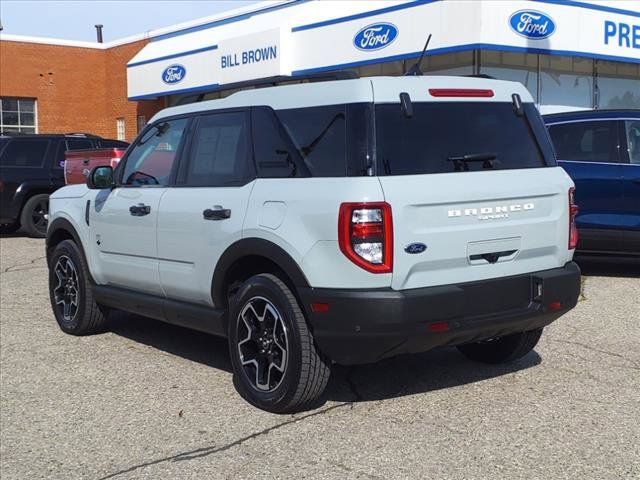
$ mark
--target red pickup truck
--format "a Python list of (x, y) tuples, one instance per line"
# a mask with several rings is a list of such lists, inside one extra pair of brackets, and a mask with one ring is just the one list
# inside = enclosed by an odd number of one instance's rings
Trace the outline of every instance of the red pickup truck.
[(85, 183), (87, 175), (94, 167), (98, 166), (111, 165), (114, 169), (124, 154), (126, 150), (125, 148), (104, 148), (102, 149), (80, 150), (70, 150), (65, 153), (64, 172), (66, 185), (73, 184)]

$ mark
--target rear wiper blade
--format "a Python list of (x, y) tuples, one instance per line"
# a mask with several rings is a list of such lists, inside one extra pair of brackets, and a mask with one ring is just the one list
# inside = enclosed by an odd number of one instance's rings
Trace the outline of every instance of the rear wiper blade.
[(468, 154), (460, 156), (451, 156), (446, 159), (454, 163), (455, 171), (462, 171), (460, 170), (468, 171), (469, 169), (467, 163), (472, 162), (483, 162), (483, 169), (489, 169), (493, 168), (493, 161), (497, 159), (497, 154), (490, 152), (483, 153), (478, 153)]

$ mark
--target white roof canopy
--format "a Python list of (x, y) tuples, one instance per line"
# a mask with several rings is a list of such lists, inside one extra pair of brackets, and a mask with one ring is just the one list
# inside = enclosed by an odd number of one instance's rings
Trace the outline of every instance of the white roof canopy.
[(282, 2), (269, 2), (200, 24), (154, 37), (128, 64), (128, 95), (130, 99), (142, 99), (182, 93), (211, 91), (240, 82), (282, 76), (300, 76), (376, 63), (418, 57), (429, 33), (433, 34), (428, 54), (484, 49), (576, 56), (640, 63), (640, 6), (635, 2), (605, 2), (589, 3), (560, 0), (457, 2), (444, 0), (338, 1), (295, 0)]

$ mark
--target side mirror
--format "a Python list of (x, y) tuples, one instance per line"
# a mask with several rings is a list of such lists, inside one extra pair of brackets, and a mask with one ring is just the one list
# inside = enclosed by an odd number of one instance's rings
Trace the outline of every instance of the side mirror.
[(114, 187), (113, 168), (110, 166), (98, 166), (93, 168), (87, 178), (86, 184), (89, 189), (105, 189)]

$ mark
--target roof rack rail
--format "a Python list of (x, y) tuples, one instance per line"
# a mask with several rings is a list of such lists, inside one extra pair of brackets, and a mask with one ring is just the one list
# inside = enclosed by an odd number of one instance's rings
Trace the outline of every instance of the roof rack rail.
[(203, 101), (207, 93), (211, 93), (222, 90), (239, 90), (251, 88), (263, 88), (276, 86), (281, 83), (290, 82), (304, 82), (313, 83), (317, 82), (354, 79), (359, 78), (359, 76), (354, 70), (340, 70), (332, 72), (324, 72), (306, 75), (296, 76), (276, 76), (262, 79), (240, 82), (224, 85), (224, 88), (202, 93), (184, 96), (178, 99), (172, 106), (178, 106)]
[(464, 77), (473, 78), (495, 79), (498, 79), (495, 77), (487, 74), (483, 74), (479, 73), (481, 74), (475, 74), (463, 75)]
[(80, 136), (90, 138), (100, 138), (99, 136), (92, 134), (84, 132), (67, 132), (69, 133), (64, 133), (65, 136)]

